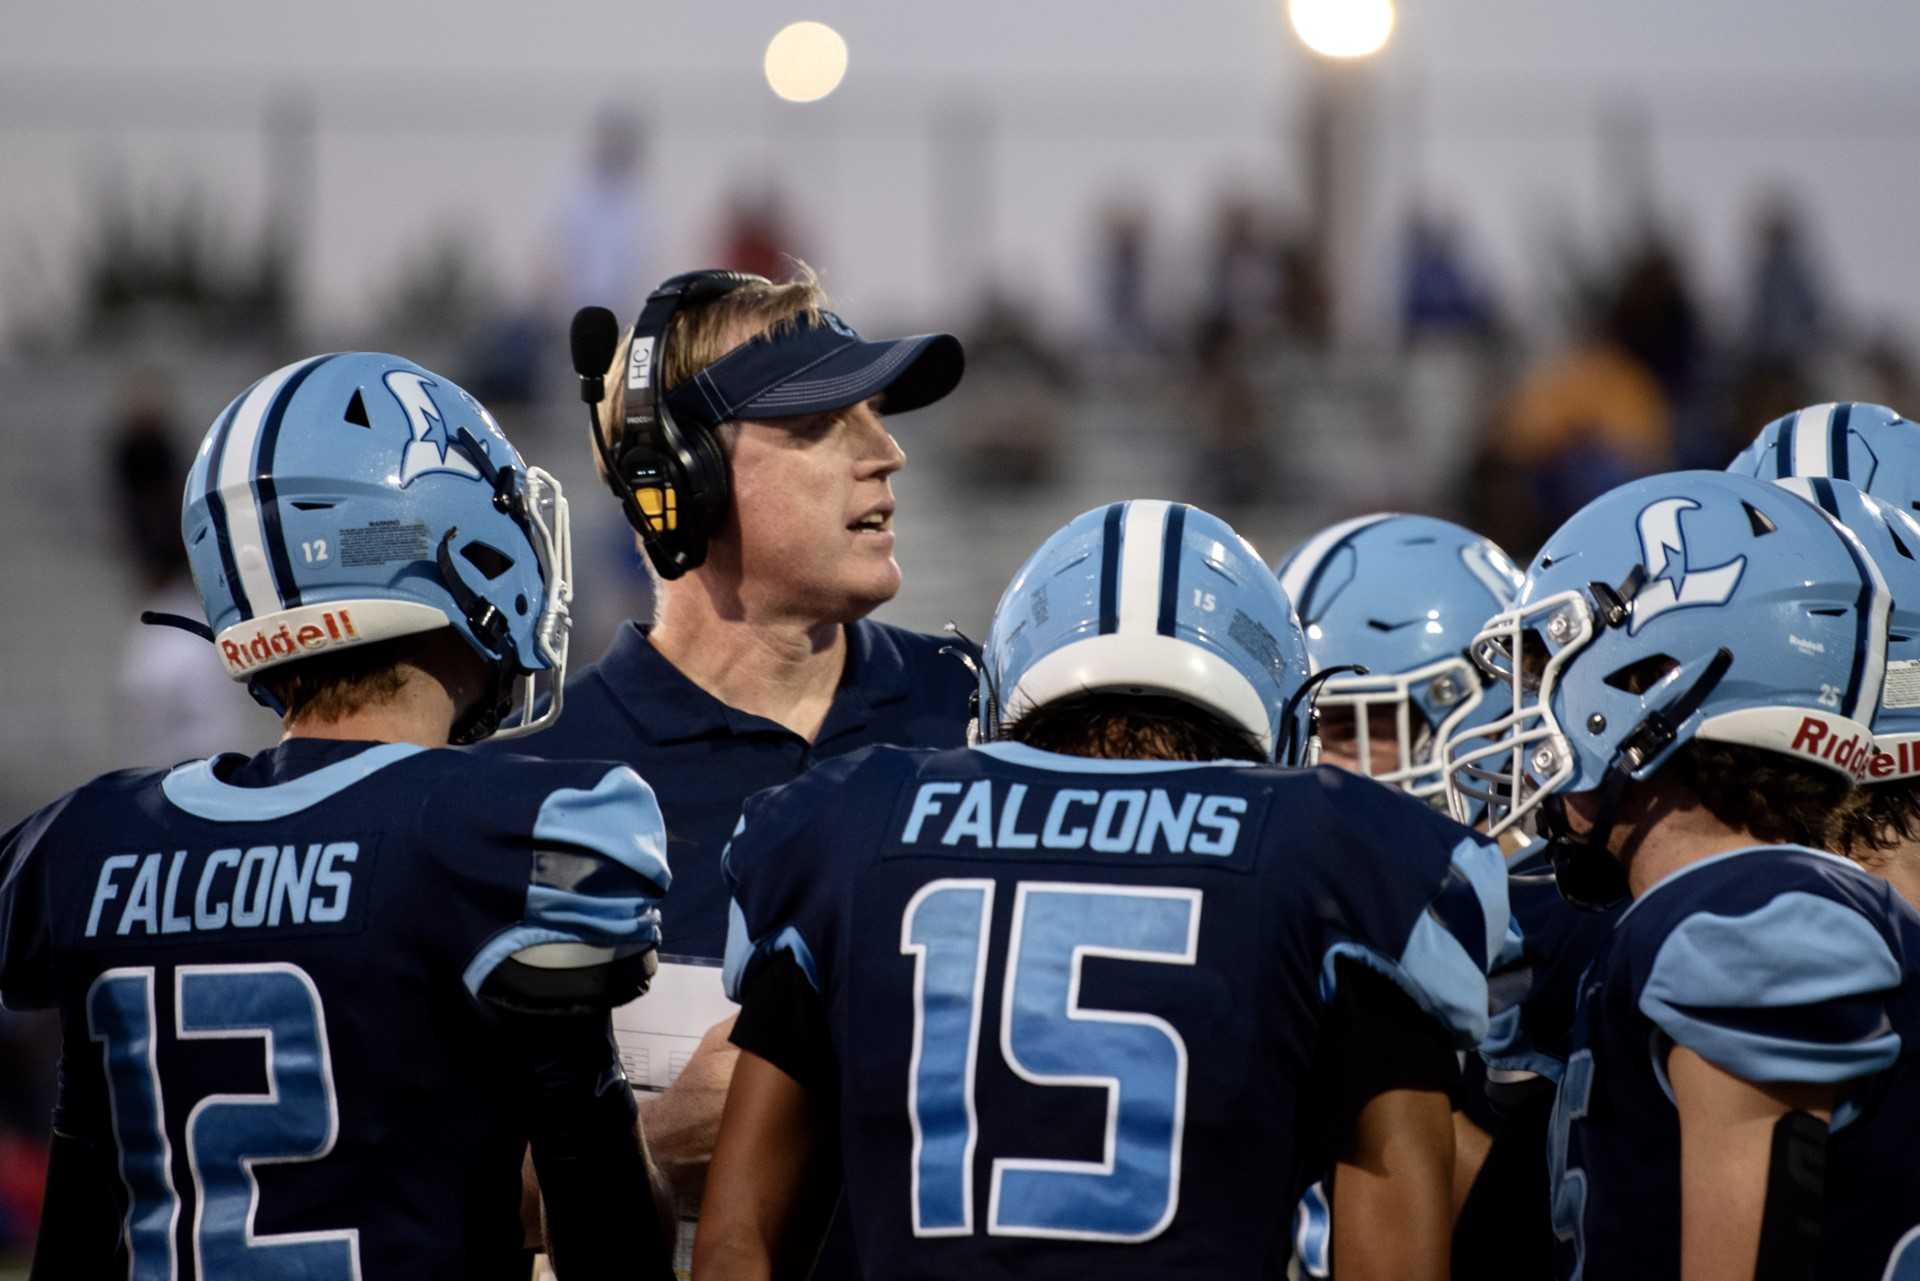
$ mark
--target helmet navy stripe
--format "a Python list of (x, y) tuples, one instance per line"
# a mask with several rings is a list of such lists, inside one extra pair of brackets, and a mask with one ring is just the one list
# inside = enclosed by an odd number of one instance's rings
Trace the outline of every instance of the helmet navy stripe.
[(311, 374), (337, 357), (331, 354), (309, 363), (292, 375), (281, 388), (268, 412), (259, 435), (254, 468), (254, 487), (271, 571), (283, 608), (295, 608), (303, 603), (283, 533), (273, 469), (278, 437), (287, 408), (298, 389)]
[[(1846, 548), (1861, 578), (1861, 589), (1856, 608), (1857, 619), (1855, 652), (1842, 705), (1847, 716), (1856, 716), (1862, 680), (1867, 665), (1872, 638), (1872, 623), (1874, 587), (1873, 576), (1852, 539), (1843, 537), (1841, 541)], [(1832, 481), (1825, 478), (1812, 478), (1809, 483), (1819, 506), (1844, 527)]]
[(202, 482), (204, 486), (210, 520), (214, 531), (224, 579), (242, 618), (250, 617), (252, 613), (233, 551), (225, 505), (220, 495), (218, 481), (219, 466), (226, 447), (233, 419), (251, 391), (250, 386), (248, 391), (235, 398), (214, 430), (214, 442), (206, 461)]
[(1840, 403), (1831, 415), (1829, 433), (1830, 475), (1837, 479), (1850, 481), (1848, 439), (1847, 426), (1853, 405), (1849, 403)]
[(1801, 413), (1796, 412), (1784, 418), (1776, 444), (1776, 478), (1785, 479), (1793, 476), (1794, 444), (1795, 429)]
[(1175, 636), (1179, 596), (1179, 572), (1187, 505), (1175, 503), (1168, 507), (1162, 550), (1161, 590), (1157, 630), (1160, 635)]
[(1309, 621), (1308, 605), (1314, 598), (1319, 582), (1340, 551), (1356, 537), (1389, 517), (1384, 516), (1356, 526), (1330, 546), (1322, 555), (1306, 580), (1300, 599), (1292, 603), (1303, 624)]
[(1118, 601), (1122, 519), (1126, 503), (1113, 503), (1107, 510), (1103, 524), (1100, 593), (1099, 634), (1105, 635), (1118, 631)]

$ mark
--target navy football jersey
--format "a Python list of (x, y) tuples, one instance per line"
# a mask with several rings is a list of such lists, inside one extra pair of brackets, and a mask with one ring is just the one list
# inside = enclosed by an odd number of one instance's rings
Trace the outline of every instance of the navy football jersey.
[(120, 1176), (122, 1275), (149, 1281), (299, 1278), (303, 1281), (494, 1276), (523, 1259), (518, 1204), (530, 1087), (503, 1022), (476, 997), (498, 968), (638, 949), (657, 941), (656, 901), (668, 882), (660, 817), (650, 791), (626, 766), (478, 757), (461, 750), (301, 739), (260, 754), (102, 776), (23, 822), (0, 844), (0, 996), (10, 1008), (58, 1007), (64, 1035), (56, 1129), (96, 1147)]
[(850, 1219), (867, 1275), (968, 1279), (1019, 1275), (1279, 1276), (1288, 1262), (1291, 1207), (1332, 1158), (1331, 1109), (1306, 1096), (1341, 957), (1388, 976), (1465, 1048), (1487, 1030), (1486, 964), (1506, 929), (1505, 867), (1498, 848), (1401, 793), (1340, 771), (1089, 760), (1003, 743), (970, 750), (868, 749), (749, 800), (725, 864), (736, 902), (726, 978), (737, 996), (766, 958), (790, 954), (820, 997), (833, 1048)]
[(1873, 1280), (1920, 1276), (1920, 1168), (1912, 1142), (1920, 1130), (1920, 1008), (1914, 978), (1920, 971), (1920, 919), (1884, 881), (1833, 855), (1796, 847), (1754, 847), (1703, 860), (1661, 881), (1632, 904), (1582, 982), (1573, 1045), (1557, 1097), (1551, 1134), (1558, 1275), (1596, 1280), (1677, 1278), (1681, 1221), (1679, 1122), (1666, 1078), (1667, 1055), (1679, 1044), (1749, 1082), (1825, 1082), (1841, 1087), (1826, 1158), (1826, 1217), (1819, 1276)]

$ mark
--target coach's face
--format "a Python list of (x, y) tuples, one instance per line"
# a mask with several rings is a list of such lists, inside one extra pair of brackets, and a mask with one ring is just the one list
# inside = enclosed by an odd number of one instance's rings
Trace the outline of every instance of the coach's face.
[(892, 475), (905, 465), (905, 456), (871, 401), (812, 416), (737, 423), (730, 449), (734, 497), (727, 536), (715, 544), (715, 557), (734, 560), (742, 602), (758, 612), (824, 622), (857, 620), (893, 597), (901, 586), (901, 572), (894, 556)]

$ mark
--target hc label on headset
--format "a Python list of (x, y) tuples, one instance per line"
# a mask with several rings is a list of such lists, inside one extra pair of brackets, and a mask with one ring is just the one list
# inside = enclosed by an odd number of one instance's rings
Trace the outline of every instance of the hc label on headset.
[(630, 345), (627, 387), (630, 392), (647, 389), (650, 383), (651, 360), (655, 341), (655, 337), (641, 337), (636, 335)]

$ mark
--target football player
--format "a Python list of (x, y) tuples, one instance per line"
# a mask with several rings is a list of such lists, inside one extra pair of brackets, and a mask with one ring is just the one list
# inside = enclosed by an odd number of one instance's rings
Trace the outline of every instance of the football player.
[(203, 635), (231, 677), (284, 717), (285, 739), (270, 751), (104, 775), (27, 819), (0, 840), (0, 995), (11, 1008), (58, 1008), (66, 1042), (36, 1277), (233, 1278), (526, 1277), (518, 1207), (522, 1156), (529, 1144), (549, 1199), (551, 1244), (567, 1277), (667, 1275), (667, 1241), (605, 1011), (645, 989), (668, 875), (659, 812), (649, 788), (624, 765), (477, 757), (448, 747), (488, 736), (519, 694), (531, 710), (536, 678), (561, 688), (571, 592), (566, 502), (550, 475), (525, 465), (485, 410), (457, 386), (398, 356), (346, 353), (302, 360), (259, 379), (213, 422), (187, 481), (182, 526), (207, 621), (171, 620)]
[(980, 673), (979, 746), (938, 752), (879, 747), (839, 759), (749, 801), (725, 863), (736, 900), (726, 979), (744, 1005), (734, 1035), (741, 1048), (696, 1239), (696, 1275), (718, 1279), (764, 1277), (809, 1234), (791, 1218), (815, 1154), (838, 1147), (864, 1275), (973, 1279), (984, 1275), (1283, 1276), (1291, 1249), (1286, 1212), (1316, 1175), (1334, 1168), (1335, 1252), (1343, 1277), (1444, 1278), (1451, 1208), (1453, 1048), (1475, 1043), (1487, 1024), (1486, 964), (1506, 928), (1505, 871), (1498, 848), (1420, 801), (1338, 769), (1277, 769), (1309, 758), (1311, 691), (1304, 644), (1285, 594), (1249, 546), (1219, 519), (1183, 504), (1134, 500), (1087, 512), (1044, 542), (1005, 591), (988, 635)]
[[(1920, 592), (1902, 585), (1920, 556), (1920, 523), (1912, 514), (1920, 508), (1920, 427), (1885, 406), (1844, 402), (1811, 406), (1774, 420), (1727, 470), (1779, 481), (1823, 507), (1862, 538), (1893, 589), (1896, 615), (1890, 632), (1886, 682), (1873, 726), (1878, 750), (1868, 771), (1866, 804), (1834, 833), (1837, 849), (1890, 880), (1908, 901), (1920, 907)], [(1881, 505), (1877, 512), (1861, 512), (1860, 507)]]
[(1310, 537), (1275, 566), (1282, 586), (1298, 612), (1314, 672), (1342, 669), (1322, 682), (1317, 700), (1322, 760), (1384, 781), (1441, 806), (1447, 801), (1440, 746), (1450, 735), (1506, 714), (1505, 689), (1483, 675), (1468, 657), (1467, 646), (1486, 619), (1510, 606), (1522, 576), (1510, 557), (1491, 541), (1451, 522), (1420, 515), (1377, 513), (1336, 524)]
[(1854, 785), (1874, 759), (1870, 724), (1884, 679), (1890, 594), (1862, 542), (1815, 507), (1772, 484), (1736, 475), (1690, 471), (1634, 482), (1596, 500), (1554, 534), (1531, 564), (1519, 606), (1487, 624), (1474, 653), (1512, 683), (1515, 715), (1447, 745), (1453, 784), (1488, 805), (1495, 832), (1537, 813), (1563, 893), (1576, 902), (1632, 901), (1582, 980), (1571, 1052), (1557, 1095), (1551, 1136), (1560, 1277), (1709, 1279), (1905, 1275), (1920, 1213), (1920, 1176), (1908, 1152), (1920, 1087), (1912, 1046), (1920, 1025), (1903, 973), (1920, 942), (1920, 921), (1884, 881), (1819, 848), (1834, 814), (1858, 803)]
[[(1424, 515), (1378, 513), (1335, 524), (1309, 537), (1275, 567), (1283, 588), (1299, 613), (1314, 672), (1331, 672), (1317, 698), (1323, 761), (1389, 782), (1438, 806), (1447, 802), (1441, 746), (1450, 736), (1491, 723), (1512, 711), (1508, 689), (1475, 666), (1468, 647), (1488, 618), (1511, 607), (1522, 577), (1511, 558), (1493, 542), (1456, 524)], [(1548, 1265), (1546, 1136), (1552, 1093), (1544, 1024), (1566, 1030), (1571, 1000), (1559, 1001), (1608, 923), (1566, 906), (1533, 858), (1521, 857), (1509, 886), (1514, 920), (1493, 981), (1494, 1033), (1481, 1049), (1494, 1057), (1497, 1088), (1491, 1091), (1480, 1059), (1467, 1057), (1455, 1112), (1457, 1225), (1453, 1246), (1456, 1276), (1542, 1274)], [(1325, 1196), (1315, 1189), (1296, 1215), (1296, 1246), (1308, 1276), (1328, 1276)], [(1517, 851), (1525, 835), (1510, 828), (1505, 843)]]

